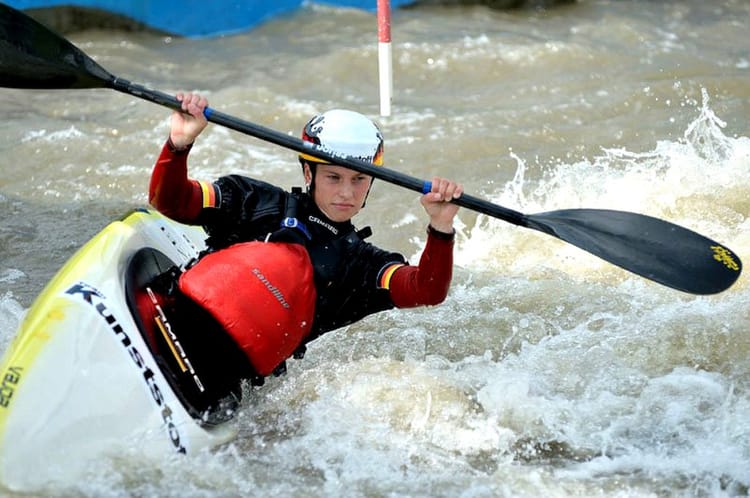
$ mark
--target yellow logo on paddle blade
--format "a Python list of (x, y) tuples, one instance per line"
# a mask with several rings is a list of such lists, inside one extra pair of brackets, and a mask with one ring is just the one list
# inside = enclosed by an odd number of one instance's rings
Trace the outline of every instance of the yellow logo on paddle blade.
[(720, 262), (730, 269), (738, 272), (740, 268), (738, 264), (735, 260), (732, 253), (727, 249), (722, 246), (716, 245), (711, 247), (714, 253), (714, 259)]

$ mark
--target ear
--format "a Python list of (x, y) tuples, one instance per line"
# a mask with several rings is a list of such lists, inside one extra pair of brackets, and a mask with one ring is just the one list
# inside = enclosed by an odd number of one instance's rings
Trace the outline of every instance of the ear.
[(308, 187), (312, 184), (313, 178), (311, 168), (308, 162), (305, 162), (303, 166), (303, 170), (305, 183)]

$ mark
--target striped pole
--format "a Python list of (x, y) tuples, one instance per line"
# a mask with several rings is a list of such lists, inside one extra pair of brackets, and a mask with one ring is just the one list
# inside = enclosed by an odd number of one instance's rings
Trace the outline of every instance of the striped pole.
[(390, 116), (391, 112), (392, 93), (393, 89), (392, 78), (391, 24), (390, 13), (390, 0), (377, 0), (378, 37), (379, 77), (380, 99), (380, 110), (381, 116)]

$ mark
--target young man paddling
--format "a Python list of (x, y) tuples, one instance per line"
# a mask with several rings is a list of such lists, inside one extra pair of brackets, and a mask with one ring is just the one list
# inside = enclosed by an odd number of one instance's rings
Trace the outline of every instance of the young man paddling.
[[(450, 201), (462, 195), (462, 185), (436, 176), (432, 182), (432, 191), (422, 196), (421, 202), (429, 218), (427, 243), (418, 266), (410, 266), (402, 255), (383, 250), (364, 241), (365, 231), (357, 231), (351, 221), (364, 205), (374, 178), (303, 154), (299, 157), (307, 190), (288, 192), (261, 181), (238, 175), (224, 176), (212, 183), (189, 179), (186, 159), (195, 140), (208, 124), (203, 114), (208, 101), (198, 94), (178, 94), (183, 112), (172, 113), (170, 135), (154, 167), (148, 196), (152, 205), (165, 215), (183, 223), (203, 225), (208, 234), (208, 251), (198, 262), (177, 276), (164, 306), (172, 311), (172, 326), (184, 344), (193, 344), (202, 365), (200, 387), (217, 395), (238, 394), (233, 377), (241, 376), (257, 380), (283, 369), (286, 358), (303, 356), (305, 344), (326, 332), (348, 325), (370, 314), (396, 307), (401, 308), (440, 304), (446, 297), (452, 276), (453, 222), (459, 207)], [(303, 139), (340, 154), (383, 165), (383, 138), (377, 126), (362, 114), (344, 110), (333, 110), (313, 117), (304, 128)], [(212, 347), (212, 340), (224, 345)]]

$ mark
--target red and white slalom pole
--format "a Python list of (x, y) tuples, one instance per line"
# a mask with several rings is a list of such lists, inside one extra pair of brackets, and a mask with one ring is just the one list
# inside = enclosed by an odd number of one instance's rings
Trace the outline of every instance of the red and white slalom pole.
[(390, 12), (390, 0), (377, 0), (378, 38), (379, 76), (380, 98), (380, 110), (381, 116), (390, 116), (391, 112), (392, 94), (393, 88), (392, 77), (391, 23)]

